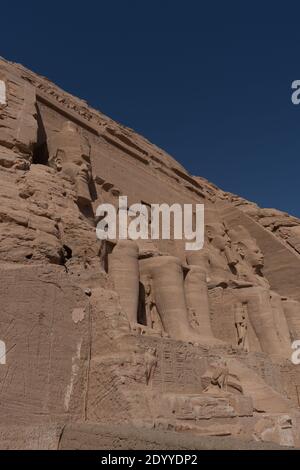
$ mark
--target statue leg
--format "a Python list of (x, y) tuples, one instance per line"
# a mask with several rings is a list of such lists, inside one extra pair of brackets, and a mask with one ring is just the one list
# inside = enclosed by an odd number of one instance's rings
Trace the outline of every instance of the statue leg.
[(281, 296), (271, 290), (271, 305), (273, 310), (274, 320), (281, 347), (282, 354), (286, 357), (290, 357), (292, 349), (291, 348), (291, 343), (292, 343), (288, 325), (285, 315), (281, 299)]
[(283, 354), (274, 318), (273, 310), (270, 299), (270, 291), (259, 286), (241, 289), (237, 289), (236, 295), (238, 296), (241, 301), (246, 303), (248, 308), (248, 313), (249, 319), (263, 351), (268, 354), (273, 355), (281, 355)]
[(140, 261), (140, 269), (142, 273), (150, 275), (153, 283), (156, 308), (159, 313), (162, 324), (164, 330), (171, 338), (189, 342), (199, 342), (203, 339), (191, 326), (189, 322), (185, 296), (183, 275), (181, 263), (176, 257), (170, 256), (154, 257)]
[(210, 314), (207, 283), (206, 280), (206, 272), (201, 267), (195, 266), (188, 266), (190, 268), (185, 280), (185, 290), (187, 305), (196, 315), (196, 319), (198, 324), (197, 331), (202, 338), (209, 340), (215, 340), (212, 330), (210, 320)]
[(130, 323), (134, 325), (137, 321), (137, 317), (139, 296), (139, 276), (138, 253), (138, 249), (137, 244), (133, 241), (127, 240), (123, 240), (118, 242), (112, 253), (109, 256), (109, 267), (108, 271), (112, 278), (117, 292), (119, 295), (121, 306), (124, 310)]

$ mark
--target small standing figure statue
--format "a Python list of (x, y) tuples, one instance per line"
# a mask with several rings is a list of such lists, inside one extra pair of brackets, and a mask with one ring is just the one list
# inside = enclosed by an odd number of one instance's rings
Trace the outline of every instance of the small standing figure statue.
[(146, 383), (147, 385), (152, 381), (155, 369), (157, 365), (158, 360), (157, 356), (157, 352), (156, 348), (152, 347), (153, 348), (148, 348), (145, 352), (144, 358), (145, 362), (145, 369)]
[(146, 317), (147, 325), (152, 329), (154, 329), (156, 325), (157, 315), (156, 304), (154, 299), (152, 283), (150, 277), (147, 277), (145, 281), (145, 286), (144, 284), (145, 292), (145, 305)]
[(247, 332), (248, 334), (248, 327), (246, 314), (245, 309), (245, 305), (241, 304), (236, 304), (235, 307), (235, 325), (237, 333), (237, 340), (238, 348), (247, 352), (249, 352), (248, 337)]
[(153, 312), (152, 311), (155, 306), (155, 304), (152, 293), (152, 287), (151, 280), (148, 276), (145, 282), (145, 305), (146, 315), (147, 325), (151, 328), (153, 328), (154, 322), (153, 316)]

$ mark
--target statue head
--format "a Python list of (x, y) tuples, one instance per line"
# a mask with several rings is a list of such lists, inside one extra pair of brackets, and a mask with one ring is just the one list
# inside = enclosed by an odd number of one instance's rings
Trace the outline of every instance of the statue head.
[(226, 246), (228, 246), (230, 242), (230, 240), (227, 234), (226, 228), (224, 224), (222, 223), (215, 223), (207, 225), (206, 226), (206, 235), (209, 243), (213, 245), (216, 248), (221, 251), (224, 251)]
[(239, 226), (230, 232), (230, 236), (233, 242), (237, 252), (241, 257), (243, 259), (255, 269), (259, 269), (263, 268), (264, 264), (264, 256), (258, 245), (256, 241), (243, 226)]
[(262, 252), (258, 246), (256, 242), (248, 240), (241, 249), (243, 254), (244, 254), (245, 258), (252, 267), (257, 268), (262, 268), (264, 265), (264, 256)]
[(90, 146), (88, 140), (80, 134), (76, 125), (70, 121), (66, 121), (63, 125), (61, 131), (51, 137), (48, 141), (49, 161), (49, 165), (57, 171), (62, 173), (68, 176), (76, 188), (78, 200), (84, 203), (86, 202), (90, 202), (91, 198), (89, 188), (91, 177)]

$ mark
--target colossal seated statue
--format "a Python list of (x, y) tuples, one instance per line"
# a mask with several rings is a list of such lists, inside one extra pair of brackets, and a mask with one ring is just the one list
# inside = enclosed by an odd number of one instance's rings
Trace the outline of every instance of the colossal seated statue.
[[(197, 267), (189, 272), (185, 287), (182, 263), (178, 258), (166, 255), (143, 257), (139, 258), (139, 251), (138, 244), (131, 240), (119, 240), (112, 251), (108, 256), (108, 272), (112, 279), (116, 290), (119, 295), (121, 306), (124, 310), (133, 329), (136, 329), (138, 318), (138, 311), (141, 304), (140, 295), (144, 296), (143, 303), (145, 314), (146, 326), (165, 336), (169, 336), (174, 339), (190, 342), (198, 342), (203, 341), (205, 337), (204, 333), (212, 335), (208, 322), (201, 335), (193, 328), (189, 322), (186, 298), (186, 291), (189, 302), (189, 306), (194, 307), (199, 317), (207, 315), (208, 302), (204, 278)], [(203, 284), (203, 297), (197, 290), (196, 284), (198, 280)], [(206, 310), (203, 315), (197, 302), (203, 298), (203, 306)], [(207, 306), (204, 305), (206, 300)]]
[[(235, 282), (235, 297), (248, 307), (247, 308), (249, 318), (263, 351), (272, 355), (278, 355), (289, 358), (291, 353), (291, 340), (287, 321), (284, 312), (280, 296), (276, 293), (271, 291), (269, 283), (262, 273), (262, 269), (264, 264), (264, 257), (255, 240), (249, 234), (244, 227), (239, 226), (234, 230), (229, 232), (234, 247), (240, 258), (236, 266), (237, 278)], [(244, 286), (244, 283), (249, 283), (249, 286)]]
[[(187, 260), (190, 265), (195, 265), (206, 272), (207, 283), (209, 290), (218, 287), (225, 289), (230, 289), (236, 302), (245, 310), (244, 324), (249, 321), (260, 345), (262, 351), (268, 354), (290, 357), (291, 343), (289, 331), (280, 296), (271, 290), (268, 282), (262, 273), (264, 262), (263, 255), (257, 244), (244, 227), (238, 227), (234, 230), (228, 231), (222, 223), (217, 223), (207, 226), (206, 231), (207, 238), (204, 250), (187, 253)], [(241, 338), (237, 341), (243, 343), (245, 339)], [(246, 326), (235, 323), (236, 327)], [(247, 345), (244, 349), (249, 349)]]
[(137, 325), (141, 291), (144, 296), (145, 322), (147, 327), (178, 340), (201, 343), (219, 343), (214, 336), (210, 320), (210, 311), (208, 290), (217, 287), (230, 290), (233, 298), (235, 311), (231, 328), (236, 331), (236, 346), (248, 353), (252, 346), (248, 340), (248, 328), (249, 324), (262, 351), (268, 354), (289, 358), (291, 353), (291, 338), (280, 295), (271, 290), (268, 281), (262, 274), (263, 256), (256, 242), (242, 226), (228, 232), (223, 224), (217, 223), (207, 227), (207, 239), (206, 246), (203, 250), (188, 252), (186, 256), (188, 264), (184, 269), (179, 259), (173, 256), (166, 255), (140, 256), (137, 242), (129, 240), (120, 240), (109, 257), (109, 270), (120, 298), (120, 302), (132, 326)]
[[(247, 322), (247, 317), (258, 340), (262, 351), (268, 354), (290, 358), (291, 344), (290, 335), (280, 296), (271, 290), (268, 281), (263, 275), (264, 257), (256, 242), (243, 226), (239, 226), (229, 232), (224, 228), (220, 229), (220, 224), (215, 224), (209, 228), (208, 250), (209, 254), (209, 268), (208, 275), (211, 286), (221, 285), (220, 280), (221, 271), (224, 267), (224, 262), (228, 264), (223, 277), (223, 287), (231, 288), (234, 298), (246, 309), (245, 318)], [(229, 263), (227, 259), (233, 259), (235, 264)]]

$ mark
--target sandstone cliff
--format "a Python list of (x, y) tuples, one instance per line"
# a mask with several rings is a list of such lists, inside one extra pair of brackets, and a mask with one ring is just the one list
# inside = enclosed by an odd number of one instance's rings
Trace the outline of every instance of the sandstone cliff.
[[(291, 362), (292, 342), (300, 338), (300, 220), (274, 209), (262, 209), (250, 202), (221, 190), (203, 178), (192, 176), (172, 157), (133, 131), (121, 125), (22, 66), (0, 59), (0, 236), (1, 284), (0, 343), (5, 354), (0, 361), (0, 448), (125, 448), (208, 448), (245, 448), (300, 445), (300, 367)], [(127, 195), (129, 203), (205, 204), (205, 249), (188, 253), (182, 240), (157, 240), (150, 243), (116, 240), (102, 242), (96, 239), (97, 205), (107, 202), (116, 206), (121, 195)]]

